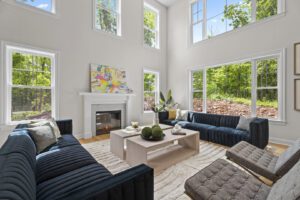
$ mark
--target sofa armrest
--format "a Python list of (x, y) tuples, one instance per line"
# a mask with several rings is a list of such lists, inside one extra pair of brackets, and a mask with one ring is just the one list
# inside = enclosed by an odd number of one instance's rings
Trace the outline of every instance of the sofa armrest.
[(257, 118), (252, 122), (250, 124), (250, 140), (251, 144), (252, 144), (262, 149), (263, 149), (268, 145), (269, 139), (269, 123), (268, 119)]
[(110, 200), (154, 200), (154, 178), (153, 169), (143, 164), (117, 174), (113, 176), (97, 182), (93, 182), (87, 185), (82, 186), (79, 191), (75, 191), (66, 199), (71, 200), (93, 199)]
[(61, 135), (65, 135), (67, 134), (72, 135), (73, 131), (72, 124), (72, 120), (70, 119), (68, 120), (57, 120), (56, 122), (59, 129), (61, 133)]

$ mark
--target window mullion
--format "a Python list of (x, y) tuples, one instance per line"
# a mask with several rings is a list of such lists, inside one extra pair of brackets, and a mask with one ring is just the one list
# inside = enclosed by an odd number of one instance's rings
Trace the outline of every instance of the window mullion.
[(256, 21), (256, 0), (251, 0), (251, 21), (254, 22)]
[(257, 71), (256, 60), (252, 60), (252, 71), (251, 69), (252, 73), (252, 78), (251, 83), (252, 81), (251, 94), (251, 114), (254, 118), (256, 115), (256, 110), (257, 104), (256, 106), (257, 98)]
[(203, 20), (202, 26), (203, 24), (202, 30), (202, 34), (203, 36), (202, 40), (207, 38), (207, 0), (203, 0), (203, 18), (202, 22)]
[(203, 93), (203, 112), (206, 113), (207, 111), (207, 81), (206, 74), (207, 70), (206, 67), (203, 71), (203, 89), (202, 87)]

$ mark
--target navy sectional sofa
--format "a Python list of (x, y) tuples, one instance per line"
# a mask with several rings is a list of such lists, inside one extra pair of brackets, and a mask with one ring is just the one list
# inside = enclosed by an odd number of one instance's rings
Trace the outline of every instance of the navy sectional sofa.
[(122, 172), (118, 174), (113, 175), (102, 165), (97, 162), (80, 144), (76, 138), (72, 136), (72, 120), (57, 121), (62, 136), (58, 142), (46, 151), (36, 156), (36, 148), (35, 143), (26, 129), (26, 125), (19, 125), (9, 136), (7, 140), (0, 150), (0, 199), (21, 200), (53, 200), (57, 199), (72, 200), (98, 199), (105, 200), (153, 200), (154, 189), (153, 174), (153, 170), (144, 164)]
[(269, 123), (267, 119), (256, 118), (250, 125), (250, 131), (242, 130), (236, 128), (239, 122), (240, 116), (231, 116), (211, 114), (202, 113), (194, 112), (189, 112), (187, 121), (168, 120), (168, 112), (160, 112), (159, 117), (160, 123), (169, 125), (173, 126), (177, 124), (184, 128), (194, 130), (200, 132), (200, 139), (228, 146), (233, 146), (241, 141), (246, 141), (258, 147), (263, 149), (267, 146), (269, 138)]

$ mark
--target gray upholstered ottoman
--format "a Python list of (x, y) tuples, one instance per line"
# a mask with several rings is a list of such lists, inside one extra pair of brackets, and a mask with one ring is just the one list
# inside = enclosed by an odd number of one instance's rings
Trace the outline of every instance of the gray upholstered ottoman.
[(261, 200), (266, 199), (270, 191), (270, 187), (262, 183), (252, 176), (234, 166), (225, 160), (219, 159), (190, 178), (186, 181), (185, 186), (186, 193), (192, 198), (196, 200), (228, 200), (226, 199), (246, 200), (250, 199)]

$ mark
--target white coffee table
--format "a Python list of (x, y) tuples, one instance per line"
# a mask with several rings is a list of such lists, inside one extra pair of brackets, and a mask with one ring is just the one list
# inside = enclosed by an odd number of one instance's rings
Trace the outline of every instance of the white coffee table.
[[(112, 153), (113, 153), (123, 160), (125, 160), (126, 156), (126, 141), (127, 139), (135, 136), (139, 136), (141, 133), (141, 131), (135, 132), (137, 131), (127, 131), (124, 129), (121, 130), (111, 131), (110, 136), (110, 149)], [(165, 130), (173, 128), (173, 127), (168, 125), (160, 124), (159, 126), (163, 129), (161, 130)], [(147, 125), (143, 127), (150, 127), (153, 125)]]
[(182, 130), (187, 134), (185, 135), (179, 135), (181, 136), (172, 135), (170, 129), (164, 131), (165, 135), (164, 140), (155, 142), (143, 140), (140, 136), (132, 137), (127, 139), (127, 147), (126, 160), (131, 166), (135, 166), (144, 163), (155, 169), (155, 174), (179, 162), (199, 153), (199, 132), (185, 129)]

